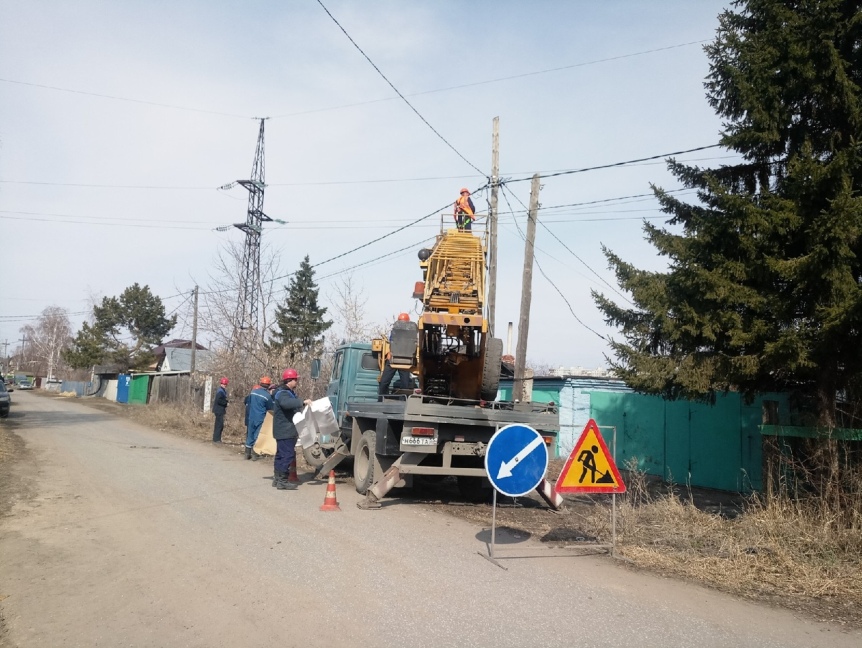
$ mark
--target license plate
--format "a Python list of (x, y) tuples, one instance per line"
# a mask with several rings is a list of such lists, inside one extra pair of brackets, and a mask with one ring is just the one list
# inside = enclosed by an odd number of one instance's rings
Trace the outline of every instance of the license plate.
[(401, 441), (402, 445), (437, 445), (438, 442), (436, 437), (424, 437), (402, 436)]

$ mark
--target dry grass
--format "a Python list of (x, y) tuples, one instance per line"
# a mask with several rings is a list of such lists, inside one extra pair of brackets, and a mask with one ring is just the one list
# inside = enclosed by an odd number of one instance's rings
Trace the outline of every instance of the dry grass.
[[(838, 516), (816, 498), (798, 501), (785, 496), (748, 499), (740, 514), (730, 518), (698, 509), (692, 500), (681, 498), (672, 491), (652, 496), (643, 474), (630, 471), (628, 482), (629, 492), (621, 501), (618, 511), (618, 553), (637, 566), (662, 573), (691, 579), (748, 598), (771, 601), (794, 609), (804, 610), (819, 618), (837, 621), (858, 627), (862, 625), (862, 529), (857, 525), (845, 525), (846, 511)], [(605, 510), (595, 510), (587, 516), (586, 527), (607, 538), (608, 517)]]
[[(794, 609), (814, 617), (862, 628), (862, 474), (837, 512), (817, 497), (793, 498), (783, 493), (761, 499), (752, 497), (730, 514), (704, 510), (697, 496), (687, 491), (683, 497), (674, 487), (658, 487), (630, 465), (626, 481), (628, 493), (617, 497), (617, 554), (636, 567), (705, 584), (725, 592)], [(496, 524), (522, 531), (539, 540), (569, 544), (580, 540), (610, 542), (610, 496), (568, 498), (563, 513), (550, 513), (537, 497), (500, 500)], [(187, 405), (120, 406), (103, 401), (105, 408), (155, 428), (203, 440), (211, 440), (213, 417)], [(490, 505), (469, 506), (438, 493), (427, 497), (420, 493), (415, 501), (478, 524), (490, 525)], [(223, 440), (228, 444), (241, 444), (245, 435), (239, 406), (229, 410)], [(554, 480), (563, 464), (557, 461), (550, 467), (548, 477)]]

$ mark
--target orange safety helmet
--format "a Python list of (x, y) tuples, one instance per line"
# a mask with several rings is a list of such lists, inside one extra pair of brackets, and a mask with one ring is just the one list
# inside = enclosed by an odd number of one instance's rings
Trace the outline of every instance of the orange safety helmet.
[(459, 193), (462, 194), (467, 193), (469, 196), (470, 192), (467, 188), (461, 188)]
[(268, 387), (270, 386), (272, 381), (271, 380), (268, 376), (264, 376), (259, 380), (259, 384), (262, 386)]
[(408, 321), (409, 323), (410, 319), (409, 314), (403, 312), (398, 315), (397, 321)]
[(225, 386), (229, 384), (229, 382), (228, 378), (224, 377), (222, 377), (219, 382), (220, 385)]
[(283, 372), (282, 376), (282, 380), (285, 381), (297, 379), (300, 378), (296, 370), (292, 368), (288, 368)]

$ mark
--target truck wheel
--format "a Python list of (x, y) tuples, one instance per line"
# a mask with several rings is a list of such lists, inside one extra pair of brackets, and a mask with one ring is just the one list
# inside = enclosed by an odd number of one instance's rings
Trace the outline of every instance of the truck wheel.
[(482, 399), (488, 401), (492, 401), (496, 399), (500, 381), (501, 367), (503, 348), (503, 343), (501, 339), (492, 337), (487, 339), (486, 344), (483, 368), (481, 394)]
[(310, 447), (302, 449), (303, 456), (308, 466), (316, 470), (324, 464), (332, 450), (324, 450), (317, 442)]
[(486, 487), (484, 478), (480, 477), (461, 476), (457, 476), (457, 485), (460, 493), (464, 499), (470, 502), (475, 503), (483, 502), (487, 500), (491, 494), (491, 490)]
[(362, 435), (358, 441), (354, 456), (354, 478), (356, 491), (360, 494), (364, 495), (373, 484), (374, 480), (375, 451), (376, 443), (376, 432), (373, 430), (367, 430)]

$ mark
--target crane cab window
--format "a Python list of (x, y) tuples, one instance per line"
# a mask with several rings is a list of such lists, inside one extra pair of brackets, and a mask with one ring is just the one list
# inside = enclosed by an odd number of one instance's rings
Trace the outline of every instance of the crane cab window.
[(378, 362), (374, 355), (370, 353), (364, 353), (361, 358), (361, 368), (365, 370), (369, 370), (378, 371), (379, 367)]

